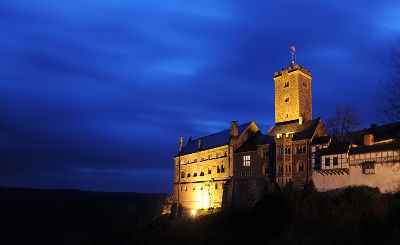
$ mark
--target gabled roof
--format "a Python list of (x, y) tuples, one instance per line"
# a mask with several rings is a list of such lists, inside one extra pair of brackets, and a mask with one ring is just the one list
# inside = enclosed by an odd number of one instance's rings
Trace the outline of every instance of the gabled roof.
[(321, 149), (320, 154), (321, 156), (326, 155), (341, 154), (349, 152), (350, 142), (346, 141), (344, 142), (340, 142), (330, 143), (328, 147), (329, 148), (325, 148)]
[(263, 134), (260, 132), (262, 131), (257, 131), (257, 133), (253, 136), (248, 138), (239, 148), (235, 150), (235, 153), (252, 151), (256, 151), (259, 143), (262, 138), (263, 140)]
[(327, 144), (331, 141), (331, 137), (328, 135), (326, 136), (322, 136), (316, 137), (312, 140), (311, 144), (314, 145), (318, 145)]
[(271, 129), (268, 133), (268, 135), (272, 136), (276, 136), (278, 134), (293, 132), (294, 133), (293, 138), (293, 140), (300, 140), (313, 138), (312, 137), (316, 129), (321, 118), (320, 117), (315, 119), (304, 121), (300, 126), (298, 121), (290, 121), (286, 123), (282, 123), (278, 124)]
[[(201, 150), (205, 150), (214, 148), (226, 145), (228, 145), (230, 141), (230, 129), (228, 129), (223, 131), (206, 136), (197, 139), (191, 140), (184, 146), (182, 151), (182, 155), (190, 154), (198, 151), (198, 141), (201, 140), (201, 146), (202, 144)], [(238, 126), (238, 134), (239, 136), (249, 127), (252, 122), (247, 122), (249, 123), (242, 124)]]
[(270, 135), (266, 134), (266, 136), (265, 134), (261, 140), (260, 139), (259, 145), (261, 145), (270, 144), (270, 145), (274, 143), (275, 141), (274, 142), (274, 137)]

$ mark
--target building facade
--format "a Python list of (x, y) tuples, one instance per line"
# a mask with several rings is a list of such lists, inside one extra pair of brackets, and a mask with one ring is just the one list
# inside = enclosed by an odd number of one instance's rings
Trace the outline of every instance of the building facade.
[(180, 139), (179, 153), (174, 157), (173, 209), (180, 207), (185, 210), (217, 208), (229, 209), (251, 207), (266, 193), (291, 183), (300, 190), (308, 182), (312, 180), (318, 190), (324, 191), (351, 186), (366, 185), (379, 188), (383, 192), (390, 192), (398, 189), (400, 185), (400, 122), (381, 126), (374, 125), (370, 128), (351, 133), (348, 142), (339, 142), (333, 143), (325, 128), (322, 117), (312, 119), (312, 75), (308, 70), (292, 62), (290, 66), (274, 74), (275, 90), (275, 125), (264, 134), (259, 129), (255, 122), (238, 125), (234, 120), (227, 130), (193, 140), (189, 138), (186, 144)]

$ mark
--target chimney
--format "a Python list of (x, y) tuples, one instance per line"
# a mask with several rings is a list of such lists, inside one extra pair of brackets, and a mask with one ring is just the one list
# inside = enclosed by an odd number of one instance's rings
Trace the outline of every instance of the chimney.
[(183, 149), (183, 139), (181, 135), (180, 137), (180, 142), (179, 149), (179, 153), (182, 153)]
[(198, 150), (201, 151), (202, 145), (202, 141), (200, 138), (198, 141)]
[(239, 121), (231, 121), (230, 128), (230, 137), (233, 138), (238, 137), (238, 126), (237, 122)]
[(364, 135), (364, 145), (366, 146), (370, 146), (374, 144), (374, 135), (372, 134), (368, 134)]

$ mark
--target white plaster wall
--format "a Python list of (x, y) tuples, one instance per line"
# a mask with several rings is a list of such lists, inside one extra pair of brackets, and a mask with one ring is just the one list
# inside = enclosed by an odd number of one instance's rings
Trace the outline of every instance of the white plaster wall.
[(384, 164), (377, 163), (375, 166), (375, 174), (363, 174), (361, 165), (354, 166), (350, 166), (349, 175), (346, 174), (342, 175), (323, 175), (319, 172), (313, 171), (313, 181), (316, 187), (320, 191), (325, 191), (342, 188), (350, 186), (357, 186), (366, 185), (372, 187), (378, 187), (382, 193), (393, 192), (399, 190), (400, 184), (400, 163), (382, 163)]

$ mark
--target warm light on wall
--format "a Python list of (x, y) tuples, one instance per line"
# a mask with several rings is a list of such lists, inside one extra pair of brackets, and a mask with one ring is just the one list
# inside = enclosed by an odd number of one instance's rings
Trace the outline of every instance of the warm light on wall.
[(191, 214), (194, 218), (196, 216), (197, 212), (197, 211), (198, 210), (195, 209), (191, 210)]

